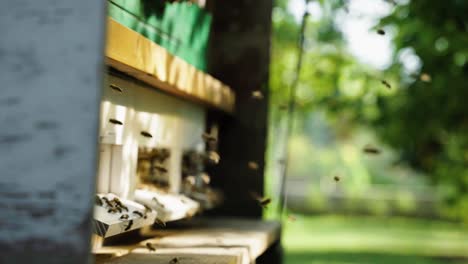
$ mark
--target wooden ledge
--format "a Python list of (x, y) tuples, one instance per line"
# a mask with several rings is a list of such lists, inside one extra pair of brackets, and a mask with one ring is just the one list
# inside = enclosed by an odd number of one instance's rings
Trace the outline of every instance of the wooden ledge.
[(108, 17), (106, 55), (106, 64), (167, 93), (193, 101), (211, 107), (233, 114), (235, 103), (235, 93), (226, 85), (209, 75), (197, 69), (183, 60), (174, 56), (158, 45), (134, 31), (122, 25), (111, 18)]

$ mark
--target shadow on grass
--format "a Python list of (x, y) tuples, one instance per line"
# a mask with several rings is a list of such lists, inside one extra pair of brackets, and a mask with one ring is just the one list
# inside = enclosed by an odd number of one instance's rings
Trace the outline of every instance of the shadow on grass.
[(445, 263), (456, 264), (467, 264), (468, 260), (466, 259), (449, 258), (441, 257), (436, 258), (414, 255), (403, 255), (388, 253), (375, 253), (331, 252), (286, 252), (284, 264), (364, 264), (396, 264), (394, 263), (403, 264), (441, 264)]

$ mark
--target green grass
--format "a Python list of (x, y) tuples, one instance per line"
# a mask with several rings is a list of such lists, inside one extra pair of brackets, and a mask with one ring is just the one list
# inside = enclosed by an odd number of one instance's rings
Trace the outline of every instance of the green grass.
[(316, 264), (322, 263), (341, 264), (380, 264), (395, 263), (410, 264), (468, 263), (468, 230), (457, 224), (428, 220), (420, 220), (400, 218), (349, 217), (339, 216), (319, 216), (315, 217), (297, 217), (296, 222), (284, 222), (283, 243), (285, 250), (285, 264), (309, 263)]

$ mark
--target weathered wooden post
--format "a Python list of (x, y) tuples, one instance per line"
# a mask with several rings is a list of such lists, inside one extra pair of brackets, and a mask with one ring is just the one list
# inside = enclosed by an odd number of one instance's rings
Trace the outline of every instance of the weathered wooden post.
[(95, 183), (98, 131), (99, 107), (102, 86), (105, 16), (105, 1), (85, 0), (80, 1), (70, 0), (21, 0), (4, 2), (0, 12), (0, 171), (0, 263), (90, 263), (89, 243), (91, 231), (92, 201)]

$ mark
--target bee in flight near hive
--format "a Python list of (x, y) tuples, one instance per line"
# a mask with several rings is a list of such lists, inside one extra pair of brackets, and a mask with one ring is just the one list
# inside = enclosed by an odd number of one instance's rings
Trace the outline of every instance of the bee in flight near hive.
[(385, 80), (381, 80), (381, 83), (389, 89), (391, 89), (392, 88), (390, 84)]
[(257, 90), (256, 90), (252, 92), (252, 98), (255, 99), (259, 100), (263, 99), (263, 95), (261, 91)]
[(254, 192), (250, 192), (251, 195), (253, 199), (255, 199), (262, 208), (267, 208), (267, 205), (271, 203), (271, 199), (267, 197), (263, 197), (258, 194), (259, 193)]
[(160, 218), (156, 218), (155, 220), (155, 224), (161, 227), (165, 227), (166, 225), (166, 223), (162, 220)]
[(289, 214), (288, 219), (290, 222), (295, 222), (296, 221), (296, 217), (292, 215), (290, 215)]
[(335, 177), (334, 175), (334, 180), (335, 182), (339, 182), (340, 181), (340, 177), (336, 175)]
[(379, 35), (384, 35), (387, 33), (382, 29), (378, 29), (377, 32)]
[(249, 161), (248, 163), (248, 167), (252, 170), (258, 170), (259, 168), (259, 167), (258, 163), (257, 163), (253, 161)]
[(364, 146), (363, 151), (364, 153), (371, 154), (375, 155), (380, 154), (381, 151), (377, 148), (368, 144), (369, 145)]
[(152, 244), (148, 242), (147, 244), (146, 242), (146, 248), (150, 251), (156, 251), (156, 249)]
[(202, 135), (202, 139), (206, 142), (216, 142), (217, 140), (217, 138), (207, 133), (203, 133)]

